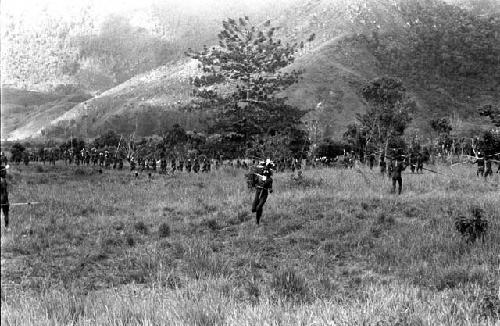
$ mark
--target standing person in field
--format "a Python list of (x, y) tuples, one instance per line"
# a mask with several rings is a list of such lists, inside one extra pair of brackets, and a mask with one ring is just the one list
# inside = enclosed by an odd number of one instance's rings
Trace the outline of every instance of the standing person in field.
[(1, 176), (0, 185), (0, 194), (1, 210), (4, 216), (5, 229), (9, 229), (9, 210), (10, 206), (9, 205), (7, 184), (6, 177), (6, 170), (8, 169), (8, 165), (3, 166), (3, 163), (0, 167), (0, 178)]
[(423, 173), (423, 163), (424, 159), (422, 153), (418, 153), (417, 157), (417, 161), (416, 172), (419, 173)]
[(154, 156), (151, 160), (151, 169), (154, 171), (156, 171), (157, 166), (157, 162), (155, 157)]
[(167, 160), (165, 156), (162, 156), (162, 157), (160, 161), (160, 170), (162, 174), (165, 174), (166, 173), (167, 165)]
[(0, 163), (4, 166), (6, 166), (8, 162), (6, 155), (5, 156), (4, 152), (0, 152)]
[(409, 156), (409, 161), (410, 169), (412, 173), (416, 173), (415, 172), (417, 166), (416, 165), (416, 161), (415, 156), (412, 152)]
[(370, 170), (372, 170), (375, 163), (375, 154), (373, 153), (371, 153), (369, 157), (369, 166)]
[(488, 176), (492, 176), (493, 172), (492, 171), (492, 164), (491, 157), (487, 156), (485, 160), (485, 170), (484, 174), (485, 180)]
[(404, 171), (406, 167), (403, 159), (398, 157), (392, 165), (393, 165), (391, 176), (392, 178), (392, 193), (395, 193), (396, 189), (396, 182), (398, 185), (398, 193), (400, 196), (402, 189), (402, 171)]
[(394, 167), (394, 158), (392, 157), (389, 158), (388, 170), (388, 174), (387, 174), (389, 179), (393, 178), (392, 177), (392, 175)]
[(476, 159), (474, 163), (478, 164), (477, 165), (477, 176), (484, 176), (485, 162), (484, 158), (481, 152), (478, 152), (478, 156)]
[(174, 172), (176, 171), (177, 167), (175, 158), (172, 158), (171, 161), (171, 171)]
[(381, 155), (379, 164), (380, 168), (380, 172), (383, 176), (385, 174), (387, 165), (385, 161), (385, 159), (384, 155)]
[(255, 195), (254, 201), (252, 207), (252, 212), (256, 212), (256, 224), (259, 225), (260, 221), (263, 211), (263, 207), (267, 199), (269, 193), (273, 192), (272, 186), (273, 188), (272, 169), (274, 168), (274, 164), (267, 158), (266, 162), (261, 162), (258, 167), (259, 171), (255, 173), (256, 190)]
[(193, 171), (194, 173), (198, 173), (200, 168), (199, 162), (197, 158), (195, 158), (193, 164)]
[(130, 159), (130, 171), (134, 171), (136, 167), (136, 164), (135, 159), (136, 158), (132, 157)]

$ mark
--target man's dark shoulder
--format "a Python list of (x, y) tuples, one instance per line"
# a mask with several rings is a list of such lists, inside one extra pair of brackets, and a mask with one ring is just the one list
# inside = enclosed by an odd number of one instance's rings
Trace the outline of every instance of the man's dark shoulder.
[(7, 182), (5, 178), (1, 178), (0, 185), (1, 190), (2, 194), (6, 193), (7, 191), (7, 186), (8, 186)]

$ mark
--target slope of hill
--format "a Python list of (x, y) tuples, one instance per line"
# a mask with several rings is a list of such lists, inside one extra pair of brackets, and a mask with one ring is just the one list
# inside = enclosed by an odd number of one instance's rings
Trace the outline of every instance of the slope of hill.
[[(152, 126), (147, 124), (158, 122), (159, 115), (166, 114), (171, 116), (167, 120), (171, 120), (182, 114), (175, 109), (188, 102), (190, 98), (191, 89), (189, 85), (189, 77), (197, 72), (197, 63), (192, 61), (183, 61), (183, 62), (160, 67), (148, 73), (139, 75), (103, 93), (75, 106), (64, 114), (52, 120), (48, 129), (59, 126), (70, 126), (76, 130), (80, 130), (82, 136), (95, 136), (110, 128), (122, 133), (130, 133), (135, 132), (140, 136), (146, 136), (158, 131), (158, 125)], [(53, 133), (58, 134), (58, 130), (51, 129)]]
[[(400, 1), (382, 0), (329, 1), (325, 0), (311, 0), (278, 10), (270, 17), (273, 24), (280, 27), (280, 36), (283, 40), (291, 42), (305, 39), (314, 33), (315, 40), (309, 43), (289, 69), (304, 68), (305, 72), (301, 81), (286, 92), (290, 103), (306, 110), (314, 109), (305, 117), (306, 121), (317, 121), (320, 131), (319, 137), (340, 136), (345, 130), (347, 124), (355, 121), (355, 115), (364, 111), (366, 105), (359, 94), (360, 86), (381, 74), (401, 77), (409, 92), (415, 99), (418, 106), (411, 132), (427, 133), (428, 129), (428, 120), (435, 117), (452, 116), (462, 126), (464, 132), (487, 125), (487, 119), (479, 117), (474, 110), (482, 103), (500, 101), (500, 84), (494, 82), (497, 68), (492, 64), (489, 79), (482, 76), (454, 76), (423, 73), (417, 76), (409, 69), (396, 69), (390, 62), (404, 63), (407, 57), (401, 56), (391, 61), (390, 56), (406, 49), (408, 26)], [(181, 124), (184, 128), (202, 130), (210, 124), (210, 113), (179, 111), (180, 107), (191, 99), (190, 77), (199, 73), (195, 62), (180, 60), (134, 77), (57, 116), (51, 116), (50, 124), (25, 126), (23, 135), (37, 135), (44, 130), (51, 136), (63, 136), (70, 128), (73, 134), (92, 137), (111, 129), (121, 133), (134, 133), (139, 136), (148, 136), (155, 133), (160, 134), (175, 123)]]
[(51, 120), (60, 116), (72, 108), (77, 104), (91, 97), (90, 95), (80, 92), (68, 94), (47, 93), (21, 90), (9, 88), (2, 88), (1, 123), (1, 139), (6, 140), (23, 139), (41, 135), (38, 131), (48, 125)]
[[(343, 51), (337, 44), (353, 33), (364, 32), (371, 28), (371, 24), (357, 22), (356, 15), (367, 6), (367, 1), (311, 1), (293, 6), (277, 13), (273, 24), (280, 27), (280, 36), (291, 42), (305, 39), (313, 33), (317, 34), (315, 41), (308, 44), (292, 68), (305, 68), (306, 72), (301, 83), (285, 94), (290, 97), (290, 102), (304, 109), (314, 108), (319, 102), (324, 101), (320, 115), (324, 125), (320, 127), (325, 130), (325, 136), (342, 134), (345, 121), (352, 121), (357, 113), (362, 111), (364, 106), (356, 92), (360, 85), (378, 74), (372, 70), (374, 58), (364, 49), (357, 49), (349, 45)], [(53, 121), (53, 124), (77, 117), (79, 112), (94, 112), (90, 114), (85, 113), (86, 120), (75, 126), (91, 135), (102, 130), (102, 127), (113, 125), (114, 130), (125, 132), (139, 129), (137, 119), (146, 121), (149, 132), (160, 129), (161, 120), (168, 120), (178, 122), (186, 128), (202, 128), (207, 116), (194, 114), (175, 114), (175, 107), (183, 104), (190, 99), (189, 77), (198, 72), (194, 69), (178, 68), (184, 76), (180, 80), (173, 76), (169, 76), (171, 69), (177, 69), (170, 66), (154, 70), (151, 74), (144, 74), (100, 95), (85, 105), (78, 106), (68, 114)], [(385, 3), (372, 3), (379, 19), (388, 11)], [(391, 17), (386, 17), (387, 25), (394, 24)], [(357, 60), (348, 58), (355, 54)], [(180, 65), (185, 66), (185, 62), (181, 61)], [(159, 97), (157, 92), (164, 93)], [(314, 114), (308, 118), (314, 119)], [(365, 61), (366, 65), (360, 66)]]

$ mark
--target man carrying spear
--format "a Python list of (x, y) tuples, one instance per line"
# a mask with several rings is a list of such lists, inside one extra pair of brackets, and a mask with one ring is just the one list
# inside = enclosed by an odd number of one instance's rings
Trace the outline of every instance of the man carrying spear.
[(484, 176), (485, 160), (481, 152), (477, 152), (477, 157), (474, 163), (477, 163), (478, 168), (477, 169), (477, 176), (481, 176), (482, 177)]
[(9, 209), (10, 207), (8, 197), (8, 193), (6, 177), (6, 170), (8, 169), (8, 165), (1, 165), (0, 170), (0, 175), (1, 179), (0, 184), (1, 185), (0, 192), (1, 210), (4, 216), (4, 221), (6, 230), (9, 226)]
[(16, 206), (33, 205), (40, 204), (40, 202), (26, 202), (9, 204), (8, 191), (6, 179), (6, 170), (10, 167), (7, 165), (0, 165), (0, 192), (1, 212), (3, 213), (4, 217), (5, 228), (9, 231), (9, 214), (10, 206)]
[(392, 193), (396, 193), (396, 183), (398, 186), (398, 194), (400, 195), (402, 191), (402, 171), (404, 171), (406, 167), (404, 161), (401, 157), (397, 157), (394, 164), (392, 164), (392, 170), (391, 174), (392, 180)]
[(485, 167), (484, 178), (486, 179), (489, 177), (487, 176), (492, 176), (493, 172), (492, 171), (492, 162), (491, 157), (487, 156), (486, 155), (485, 163)]
[(252, 207), (252, 212), (256, 213), (256, 224), (259, 225), (260, 221), (263, 211), (263, 207), (267, 199), (269, 193), (273, 193), (273, 185), (272, 172), (275, 168), (274, 163), (270, 159), (266, 159), (266, 161), (259, 164), (259, 173), (255, 173), (255, 185), (256, 191), (254, 201)]

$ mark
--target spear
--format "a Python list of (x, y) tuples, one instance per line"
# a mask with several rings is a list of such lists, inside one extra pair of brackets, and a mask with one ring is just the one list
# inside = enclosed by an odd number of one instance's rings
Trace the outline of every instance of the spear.
[[(444, 175), (446, 176), (446, 174), (441, 173), (424, 167), (420, 167), (424, 170), (426, 170), (433, 173)], [(416, 167), (416, 165), (412, 164), (410, 165)]]
[(18, 203), (4, 204), (1, 204), (1, 206), (17, 206), (34, 205), (41, 204), (41, 202), (22, 202)]
[(429, 171), (433, 173), (444, 175), (447, 175), (427, 168), (423, 167), (421, 168), (424, 170), (425, 170)]

